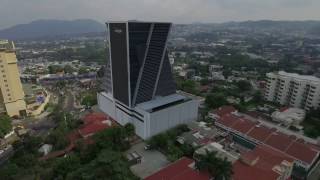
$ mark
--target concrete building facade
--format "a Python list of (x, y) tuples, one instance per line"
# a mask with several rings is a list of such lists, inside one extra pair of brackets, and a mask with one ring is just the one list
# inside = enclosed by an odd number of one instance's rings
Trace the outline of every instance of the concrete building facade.
[(17, 60), (15, 52), (15, 48), (14, 43), (6, 40), (0, 40), (0, 90), (1, 88), (0, 95), (0, 111), (9, 115), (10, 116), (17, 116), (26, 115), (26, 104), (24, 100), (24, 93), (20, 79), (17, 63)]
[(173, 78), (166, 45), (170, 29), (171, 29), (171, 23), (160, 23), (148, 22), (128, 21), (126, 22), (113, 22), (107, 23), (109, 50), (110, 57), (107, 59), (103, 85), (103, 92), (98, 94), (98, 103), (101, 110), (106, 113), (122, 125), (128, 123), (132, 123), (136, 129), (136, 134), (145, 139), (180, 124), (189, 122), (197, 118), (199, 102), (191, 98), (181, 94), (176, 93), (176, 86)]
[(320, 107), (320, 79), (316, 77), (312, 76), (308, 76), (291, 73), (287, 73), (283, 71), (279, 71), (278, 73), (267, 73), (267, 84), (265, 94), (264, 96), (266, 100), (278, 103), (282, 105), (287, 105), (293, 107), (300, 108), (308, 110), (313, 108), (316, 109)]

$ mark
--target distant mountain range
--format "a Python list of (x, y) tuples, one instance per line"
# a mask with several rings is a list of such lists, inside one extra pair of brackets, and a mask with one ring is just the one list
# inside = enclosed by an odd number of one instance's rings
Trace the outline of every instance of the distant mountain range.
[[(99, 32), (102, 36), (106, 29), (105, 25), (96, 21), (88, 19), (81, 19), (79, 20), (73, 20), (69, 21), (65, 20), (39, 20), (26, 24), (22, 24), (11, 27), (6, 29), (0, 30), (0, 39), (5, 39), (16, 40), (52, 38), (63, 37), (70, 37), (77, 36), (83, 34), (95, 35)], [(297, 32), (304, 32), (311, 35), (320, 35), (320, 21), (281, 21), (262, 20), (258, 21), (251, 21), (235, 22), (217, 23), (219, 24), (211, 23), (203, 23), (189, 24), (181, 25), (184, 29), (194, 25), (201, 26), (205, 26), (210, 29), (221, 29), (223, 30), (231, 28), (243, 28), (262, 31), (272, 31)]]
[(34, 39), (46, 37), (63, 36), (67, 36), (88, 33), (100, 33), (105, 31), (105, 25), (93, 20), (85, 19), (81, 19), (75, 20), (70, 21), (64, 20), (39, 20), (26, 24), (22, 24), (11, 27), (6, 29), (0, 30), (0, 39), (8, 39), (12, 40), (27, 39)]

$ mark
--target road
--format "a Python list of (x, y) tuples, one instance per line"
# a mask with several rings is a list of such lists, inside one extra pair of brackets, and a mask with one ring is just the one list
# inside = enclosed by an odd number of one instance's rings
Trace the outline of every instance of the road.
[(75, 98), (72, 92), (68, 90), (65, 95), (64, 110), (68, 112), (74, 111), (75, 109), (74, 105), (75, 103)]

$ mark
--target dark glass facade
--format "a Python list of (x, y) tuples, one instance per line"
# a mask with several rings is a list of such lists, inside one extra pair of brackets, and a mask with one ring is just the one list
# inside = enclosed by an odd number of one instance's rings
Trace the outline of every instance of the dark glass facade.
[(127, 53), (127, 36), (126, 23), (111, 23), (110, 25), (109, 23), (110, 45), (112, 72), (113, 94), (114, 98), (118, 100), (126, 105), (129, 105), (129, 96), (128, 91), (129, 93), (128, 80), (128, 63), (127, 58), (128, 60)]
[(156, 96), (165, 96), (175, 93), (176, 89), (172, 74), (167, 52), (166, 49), (166, 44), (170, 29), (172, 23), (157, 23), (135, 22), (127, 22), (123, 23), (109, 23), (110, 49), (111, 54), (112, 84), (113, 94), (114, 98), (131, 107), (137, 104), (151, 100)]

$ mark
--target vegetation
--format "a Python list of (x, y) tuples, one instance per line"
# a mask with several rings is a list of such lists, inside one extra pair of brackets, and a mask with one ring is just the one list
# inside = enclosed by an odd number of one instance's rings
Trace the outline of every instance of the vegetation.
[(222, 94), (210, 94), (206, 96), (205, 102), (208, 107), (212, 109), (215, 109), (221, 106), (228, 104), (226, 100), (226, 97)]
[(316, 138), (320, 136), (320, 109), (316, 109), (318, 110), (311, 110), (307, 113), (306, 120), (302, 122), (302, 126), (304, 127), (304, 134), (312, 138)]
[[(70, 153), (65, 157), (61, 157), (45, 161), (39, 161), (38, 159), (40, 155), (37, 150), (43, 142), (41, 138), (29, 136), (25, 137), (23, 141), (14, 145), (14, 148), (16, 152), (10, 160), (3, 166), (0, 169), (1, 178), (10, 180), (27, 179), (66, 179), (70, 180), (93, 179), (134, 180), (139, 179), (130, 172), (129, 164), (123, 154), (123, 152), (131, 146), (129, 140), (134, 131), (134, 127), (129, 124), (122, 127), (115, 127), (107, 129), (94, 135), (91, 139), (97, 143), (92, 144), (84, 143), (84, 141), (79, 141), (75, 151)], [(66, 129), (71, 129), (70, 124), (67, 119), (66, 124)], [(59, 141), (66, 139), (65, 136), (61, 136), (55, 141)], [(60, 129), (61, 127), (56, 128)]]
[(9, 116), (5, 115), (1, 115), (0, 118), (0, 138), (2, 138), (12, 130), (11, 120)]
[(194, 150), (193, 146), (187, 145), (181, 145), (176, 142), (177, 137), (183, 133), (189, 131), (189, 128), (185, 125), (180, 125), (176, 127), (154, 136), (146, 142), (148, 144), (150, 149), (156, 149), (164, 153), (170, 161), (175, 161), (182, 157), (183, 156), (187, 156), (192, 157)]
[(84, 62), (88, 62), (88, 61), (101, 63), (101, 64), (105, 62), (106, 57), (108, 57), (108, 53), (106, 50), (106, 48), (103, 42), (97, 42), (93, 44), (85, 44), (87, 45), (83, 48), (74, 49), (70, 48), (59, 50), (56, 55), (56, 59), (59, 59), (63, 61), (67, 61), (73, 59), (79, 59), (79, 60)]
[(83, 105), (90, 107), (97, 104), (97, 96), (95, 91), (91, 91), (93, 92), (88, 92), (82, 95), (83, 97), (81, 103)]
[(56, 74), (56, 73), (64, 71), (64, 70), (63, 66), (59, 65), (52, 65), (48, 66), (49, 75), (50, 74)]
[(232, 164), (226, 159), (224, 159), (218, 158), (216, 152), (209, 152), (207, 151), (205, 155), (203, 155), (197, 154), (196, 157), (197, 160), (195, 166), (196, 164), (197, 169), (198, 169), (201, 171), (209, 172), (211, 176), (215, 177), (215, 179), (220, 180), (230, 180), (232, 177), (233, 172), (232, 171)]
[(199, 86), (195, 81), (189, 80), (185, 80), (178, 78), (176, 78), (177, 88), (180, 90), (193, 94), (197, 95), (198, 93), (199, 95)]
[(249, 81), (241, 80), (236, 83), (236, 84), (239, 89), (239, 90), (243, 92), (244, 91), (248, 91), (252, 89), (252, 87)]

